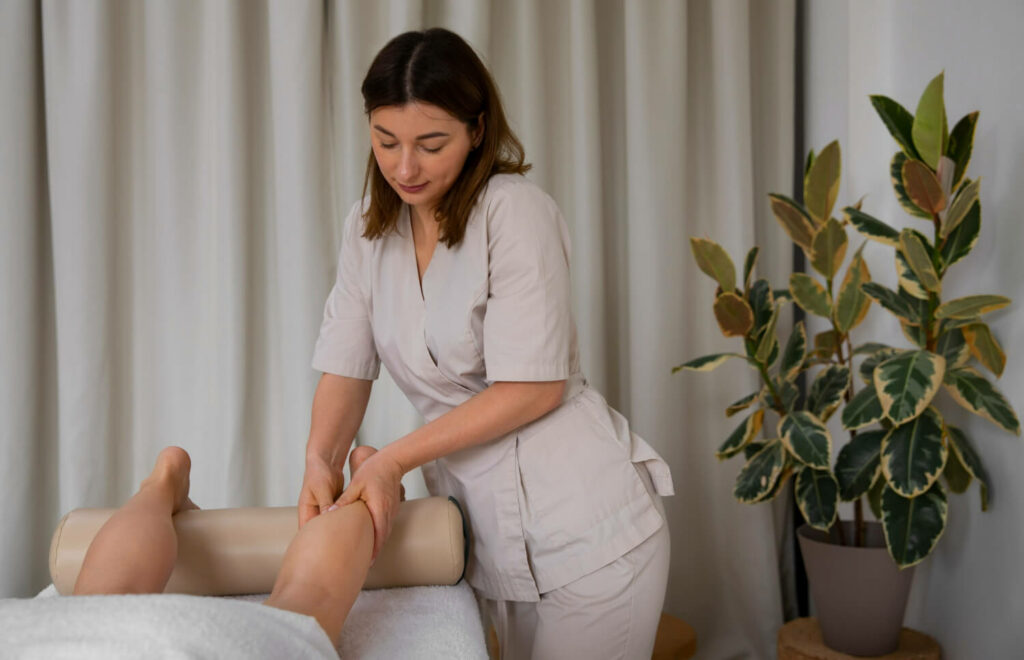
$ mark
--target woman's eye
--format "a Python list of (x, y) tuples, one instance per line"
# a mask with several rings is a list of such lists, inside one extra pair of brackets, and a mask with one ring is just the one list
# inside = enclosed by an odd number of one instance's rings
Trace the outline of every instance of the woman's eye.
[(391, 143), (387, 144), (383, 143), (380, 143), (379, 147), (386, 149), (391, 149), (398, 145), (396, 144), (398, 143)]
[(442, 147), (431, 148), (424, 146), (423, 145), (422, 149), (427, 152), (430, 153), (437, 153), (440, 151)]

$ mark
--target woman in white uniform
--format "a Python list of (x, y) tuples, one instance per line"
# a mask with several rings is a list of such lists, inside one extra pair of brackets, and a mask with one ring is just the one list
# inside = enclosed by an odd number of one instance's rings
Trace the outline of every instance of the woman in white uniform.
[[(570, 302), (569, 243), (566, 225), (552, 198), (526, 179), (523, 148), (506, 123), (496, 86), (467, 42), (444, 29), (398, 35), (377, 54), (362, 85), (372, 144), (363, 198), (352, 207), (345, 222), (336, 282), (327, 302), (312, 365), (323, 373), (315, 395), (300, 506), (300, 525), (336, 506), (364, 500), (375, 526), (374, 557), (388, 536), (399, 503), (401, 475), (421, 466), (431, 494), (455, 496), (464, 508), (472, 535), (467, 576), (496, 627), (503, 658), (650, 658), (664, 596), (669, 562), (669, 536), (659, 496), (673, 494), (668, 466), (589, 385), (581, 372)], [(381, 362), (428, 423), (369, 457), (343, 492), (342, 464), (361, 421)]]

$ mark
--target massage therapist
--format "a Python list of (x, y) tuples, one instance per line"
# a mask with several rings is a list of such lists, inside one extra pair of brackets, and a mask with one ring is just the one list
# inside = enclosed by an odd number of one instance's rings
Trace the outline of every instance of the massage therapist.
[[(431, 495), (452, 495), (462, 504), (470, 528), (471, 549), (466, 576), (495, 626), (503, 658), (650, 658), (665, 592), (670, 556), (669, 533), (660, 497), (672, 494), (671, 476), (665, 463), (589, 385), (581, 371), (570, 301), (569, 244), (566, 224), (552, 198), (526, 178), (523, 147), (508, 126), (494, 81), (469, 44), (449, 30), (433, 29), (398, 35), (377, 54), (361, 86), (372, 146), (362, 199), (352, 207), (345, 222), (336, 279), (328, 299), (312, 365), (323, 374), (314, 397), (304, 479), (299, 501), (301, 524), (332, 507), (363, 499), (370, 512), (375, 529), (374, 557), (388, 537), (400, 500), (400, 478), (420, 466)], [(360, 425), (381, 362), (428, 423), (367, 458), (343, 493), (342, 465)]]

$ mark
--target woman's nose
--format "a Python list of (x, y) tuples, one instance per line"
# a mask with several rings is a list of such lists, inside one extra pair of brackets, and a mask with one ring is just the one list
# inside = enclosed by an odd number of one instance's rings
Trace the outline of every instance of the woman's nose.
[(403, 150), (399, 166), (399, 174), (404, 183), (409, 184), (416, 183), (415, 179), (418, 174), (418, 162), (414, 150)]

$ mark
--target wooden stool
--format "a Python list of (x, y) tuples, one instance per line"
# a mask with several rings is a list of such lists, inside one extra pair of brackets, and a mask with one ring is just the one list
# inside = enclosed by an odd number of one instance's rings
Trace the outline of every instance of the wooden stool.
[[(829, 649), (824, 644), (819, 624), (815, 618), (801, 618), (788, 622), (780, 628), (777, 639), (777, 660), (858, 660), (858, 656), (852, 656)], [(902, 628), (898, 650), (876, 658), (888, 660), (941, 660), (941, 648), (933, 638), (923, 633), (907, 628)]]
[(684, 621), (662, 612), (657, 631), (652, 660), (687, 660), (695, 655), (697, 648), (697, 641), (695, 629)]

